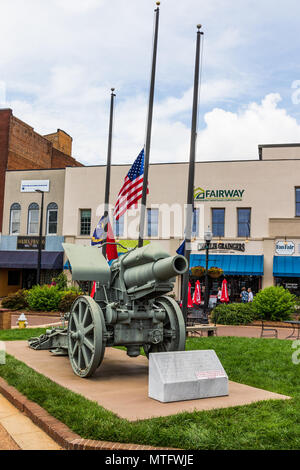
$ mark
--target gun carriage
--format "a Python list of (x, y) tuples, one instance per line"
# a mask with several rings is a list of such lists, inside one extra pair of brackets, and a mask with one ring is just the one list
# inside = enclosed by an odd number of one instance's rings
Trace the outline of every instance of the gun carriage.
[(147, 355), (154, 352), (181, 351), (185, 349), (185, 341), (186, 335), (184, 319), (180, 307), (174, 299), (166, 294), (172, 291), (176, 276), (186, 273), (188, 266), (187, 259), (179, 255), (171, 257), (156, 242), (141, 248), (136, 248), (127, 252), (109, 265), (98, 248), (81, 246), (70, 244), (63, 244), (66, 255), (72, 267), (72, 280), (77, 281), (96, 281), (96, 290), (94, 298), (83, 295), (78, 297), (73, 304), (67, 317), (68, 327), (53, 328), (40, 337), (29, 339), (29, 346), (34, 349), (48, 349), (56, 355), (68, 355), (74, 373), (81, 377), (90, 377), (100, 365), (104, 357), (106, 347), (119, 346), (126, 347), (128, 356), (133, 357), (140, 355), (141, 346)]

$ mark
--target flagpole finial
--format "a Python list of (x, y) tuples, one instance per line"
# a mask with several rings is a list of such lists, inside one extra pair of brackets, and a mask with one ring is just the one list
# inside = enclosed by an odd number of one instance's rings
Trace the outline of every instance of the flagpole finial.
[(158, 2), (157, 0), (156, 4), (159, 8), (161, 2), (159, 0)]
[(199, 31), (202, 27), (202, 25), (200, 24), (199, 25), (198, 23), (197, 28)]

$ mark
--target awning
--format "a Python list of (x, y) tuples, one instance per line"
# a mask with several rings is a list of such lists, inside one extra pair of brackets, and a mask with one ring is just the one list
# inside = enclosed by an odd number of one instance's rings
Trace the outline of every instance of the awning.
[[(29, 269), (37, 269), (38, 251), (0, 251), (0, 268), (6, 268)], [(63, 252), (52, 252), (42, 251), (41, 264), (41, 269), (56, 269), (58, 270), (63, 268)]]
[[(242, 275), (263, 276), (264, 272), (264, 256), (252, 255), (219, 255), (209, 254), (209, 259), (208, 265), (209, 269), (212, 267), (218, 267), (223, 269), (225, 275)], [(206, 263), (206, 256), (193, 254), (190, 258), (190, 268), (194, 267), (199, 266), (205, 267)]]
[(299, 277), (300, 279), (300, 257), (290, 256), (276, 256), (274, 257), (273, 268), (273, 273), (274, 277)]

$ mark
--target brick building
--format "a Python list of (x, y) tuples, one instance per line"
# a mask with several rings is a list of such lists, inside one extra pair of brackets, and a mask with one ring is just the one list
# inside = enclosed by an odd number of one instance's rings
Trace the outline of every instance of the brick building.
[(72, 150), (72, 139), (68, 134), (61, 130), (56, 133), (43, 136), (34, 131), (32, 127), (14, 116), (11, 109), (0, 109), (0, 234), (2, 231), (2, 226), (5, 183), (5, 174), (6, 170), (52, 169), (60, 169), (69, 166), (73, 167), (84, 166), (71, 156)]

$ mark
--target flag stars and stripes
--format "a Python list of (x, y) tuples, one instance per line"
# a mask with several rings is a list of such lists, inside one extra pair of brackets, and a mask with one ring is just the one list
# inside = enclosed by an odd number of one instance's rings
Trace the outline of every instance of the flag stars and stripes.
[(124, 180), (124, 183), (118, 195), (118, 198), (115, 207), (114, 211), (114, 215), (117, 220), (128, 210), (133, 206), (142, 198), (144, 175), (144, 148), (140, 153), (130, 169)]

